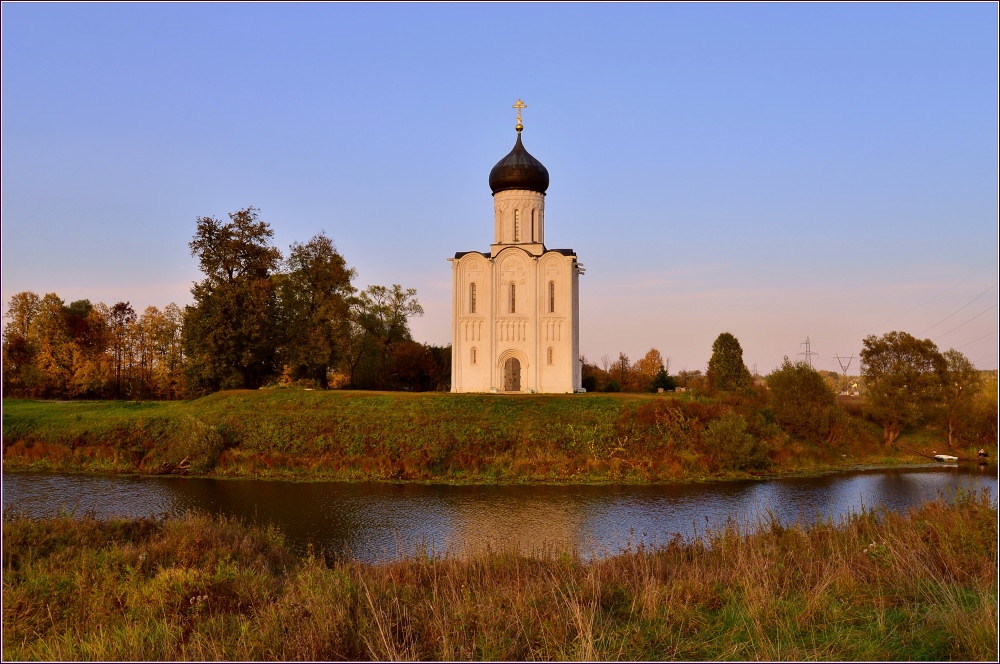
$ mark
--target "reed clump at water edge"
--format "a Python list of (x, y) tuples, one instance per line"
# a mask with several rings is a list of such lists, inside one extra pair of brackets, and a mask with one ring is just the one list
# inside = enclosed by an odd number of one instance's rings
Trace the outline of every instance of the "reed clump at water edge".
[(294, 554), (276, 529), (194, 514), (163, 520), (30, 519), (5, 515), (3, 538), (3, 660), (997, 660), (997, 507), (986, 492), (936, 500), (906, 514), (866, 509), (839, 522), (819, 521), (807, 526), (786, 526), (765, 514), (750, 532), (731, 525), (687, 542), (678, 539), (658, 548), (634, 548), (613, 557), (589, 561), (572, 553), (493, 552), (466, 559), (445, 555), (422, 555), (378, 565), (345, 560), (327, 563), (319, 556)]

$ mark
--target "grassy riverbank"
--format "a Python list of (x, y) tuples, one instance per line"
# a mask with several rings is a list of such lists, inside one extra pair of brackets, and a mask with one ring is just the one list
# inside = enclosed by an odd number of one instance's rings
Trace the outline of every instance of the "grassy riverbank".
[(735, 526), (703, 535), (699, 541), (631, 551), (606, 560), (587, 562), (570, 552), (497, 552), (466, 560), (428, 555), (382, 566), (345, 561), (326, 565), (319, 557), (294, 555), (276, 531), (195, 515), (164, 521), (27, 520), (7, 517), (3, 541), (3, 660), (593, 660), (940, 660), (997, 661), (997, 508), (985, 493), (930, 503), (907, 515), (866, 511), (838, 524), (787, 527), (764, 518), (755, 533), (740, 533)]
[[(224, 392), (187, 402), (60, 402), (5, 400), (3, 416), (4, 468), (79, 472), (152, 473), (176, 471), (217, 476), (353, 480), (411, 480), (465, 482), (640, 482), (783, 474), (862, 465), (926, 461), (908, 452), (882, 448), (880, 428), (857, 414), (845, 417), (836, 444), (814, 444), (791, 437), (769, 418), (767, 411), (742, 402), (677, 395), (473, 395), (284, 390)], [(921, 448), (933, 445), (917, 439), (908, 442)]]

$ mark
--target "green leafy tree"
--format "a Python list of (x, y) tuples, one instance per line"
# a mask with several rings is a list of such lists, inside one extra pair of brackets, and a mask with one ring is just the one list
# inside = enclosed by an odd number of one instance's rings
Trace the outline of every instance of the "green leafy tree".
[(768, 407), (779, 424), (793, 435), (806, 440), (830, 443), (834, 441), (841, 415), (834, 392), (826, 379), (806, 362), (791, 363), (786, 356), (781, 366), (766, 377), (768, 392)]
[(145, 309), (136, 326), (136, 364), (135, 369), (136, 381), (135, 392), (145, 398), (169, 399), (178, 398), (183, 392), (183, 383), (180, 369), (183, 361), (182, 338), (182, 312), (176, 304), (170, 304), (162, 310), (152, 306)]
[(823, 379), (829, 387), (835, 394), (840, 391), (840, 386), (843, 381), (842, 377), (836, 372), (824, 370), (816, 371)]
[(416, 298), (416, 289), (404, 289), (398, 284), (394, 284), (391, 288), (374, 284), (361, 292), (353, 301), (351, 320), (351, 344), (345, 362), (349, 367), (350, 385), (363, 388), (384, 389), (390, 382), (387, 370), (390, 356), (396, 343), (412, 340), (408, 322), (410, 316), (422, 316), (423, 310)]
[(53, 397), (62, 397), (70, 394), (74, 371), (74, 363), (77, 349), (70, 334), (66, 321), (64, 301), (54, 293), (48, 293), (41, 300), (31, 335), (36, 343), (37, 353), (35, 357), (35, 364), (40, 379), (35, 391), (36, 396)]
[(669, 358), (664, 360), (659, 350), (654, 348), (648, 351), (645, 355), (633, 364), (630, 374), (630, 391), (656, 391), (652, 384), (661, 370), (666, 374), (669, 364)]
[[(107, 345), (107, 312), (102, 310), (103, 306), (95, 306), (87, 299), (72, 302), (62, 309), (67, 331), (72, 339), (89, 353), (93, 352), (98, 353), (104, 351)], [(97, 316), (92, 315), (97, 312)]]
[(662, 388), (665, 391), (673, 391), (677, 386), (677, 384), (673, 377), (669, 376), (666, 367), (661, 365), (659, 369), (650, 384), (650, 391), (655, 392)]
[(305, 244), (295, 243), (291, 245), (285, 272), (281, 275), (279, 290), (281, 329), (284, 333), (282, 362), (290, 367), (293, 379), (310, 379), (323, 388), (328, 387), (328, 373), (347, 354), (350, 329), (350, 302), (355, 290), (351, 283), (355, 273), (337, 251), (332, 240), (321, 232)]
[(680, 370), (677, 374), (675, 379), (678, 387), (686, 389), (699, 390), (704, 389), (707, 380), (700, 370)]
[(452, 349), (450, 344), (446, 346), (427, 345), (434, 359), (435, 365), (435, 385), (433, 389), (440, 391), (449, 391), (451, 383)]
[(956, 432), (962, 424), (970, 418), (976, 395), (982, 382), (980, 373), (963, 353), (953, 349), (943, 352), (944, 369), (941, 375), (941, 398), (945, 424), (948, 432), (947, 443), (949, 449), (953, 448)]
[(620, 352), (617, 360), (611, 366), (609, 373), (618, 388), (616, 391), (627, 390), (631, 387), (632, 371), (632, 366), (629, 357), (624, 352)]
[(10, 395), (33, 396), (34, 388), (40, 383), (41, 378), (37, 371), (36, 362), (38, 352), (37, 339), (33, 336), (36, 329), (36, 321), (40, 313), (41, 299), (36, 293), (25, 291), (16, 294), (9, 299), (3, 335), (2, 358), (3, 389), (5, 394)]
[(72, 303), (63, 310), (67, 330), (72, 340), (73, 354), (73, 373), (67, 396), (101, 398), (116, 396), (113, 392), (114, 382), (114, 359), (112, 330), (110, 329), (111, 309), (102, 303), (93, 306), (89, 300), (80, 300)]
[(394, 345), (389, 358), (388, 371), (388, 387), (395, 390), (418, 391), (426, 391), (433, 390), (437, 383), (437, 366), (434, 356), (429, 347), (414, 341), (401, 341)]
[(150, 370), (160, 361), (164, 333), (169, 337), (169, 366), (176, 384), (181, 358), (179, 347), (180, 309), (175, 305), (168, 305), (169, 321), (163, 319), (160, 331), (147, 322), (152, 312), (159, 313), (154, 306), (147, 309), (143, 317), (137, 320), (131, 306), (125, 301), (110, 307), (84, 299), (66, 305), (54, 292), (40, 298), (32, 293), (19, 293), (11, 299), (7, 316), (9, 322), (4, 329), (4, 389), (17, 396), (72, 398), (119, 398), (123, 396), (174, 398), (180, 396), (179, 390), (160, 392), (148, 386)]
[(607, 370), (589, 362), (585, 357), (582, 358), (582, 387), (588, 392), (596, 392), (602, 390), (603, 388), (610, 379)]
[(228, 223), (209, 217), (199, 217), (194, 238), (189, 244), (192, 254), (197, 257), (205, 279), (191, 288), (195, 303), (185, 309), (183, 340), (188, 379), (193, 390), (202, 392), (233, 388), (258, 388), (274, 373), (277, 348), (276, 337), (277, 309), (275, 284), (271, 278), (281, 259), (280, 251), (271, 245), (273, 231), (267, 223), (259, 219), (257, 208), (249, 207), (230, 214)]
[(963, 427), (967, 429), (968, 438), (976, 441), (977, 445), (989, 446), (996, 453), (998, 426), (998, 385), (998, 374), (996, 370), (980, 372), (981, 383), (972, 400), (971, 412), (967, 420), (963, 420)]
[(865, 337), (860, 355), (862, 375), (866, 387), (868, 404), (875, 419), (883, 425), (885, 446), (891, 446), (905, 427), (919, 422), (941, 397), (941, 378), (946, 368), (946, 362), (934, 343), (928, 339), (920, 340), (904, 332), (894, 331), (879, 337), (872, 335)]
[(733, 391), (749, 387), (752, 383), (752, 377), (743, 360), (743, 350), (738, 340), (730, 333), (726, 332), (719, 335), (713, 344), (711, 357), (709, 361), (707, 375), (710, 388), (716, 390)]
[(111, 349), (113, 360), (114, 374), (112, 390), (115, 398), (120, 398), (128, 391), (122, 387), (126, 376), (130, 371), (133, 350), (131, 342), (134, 332), (133, 327), (137, 320), (135, 312), (129, 302), (118, 302), (110, 308), (108, 321), (111, 337)]

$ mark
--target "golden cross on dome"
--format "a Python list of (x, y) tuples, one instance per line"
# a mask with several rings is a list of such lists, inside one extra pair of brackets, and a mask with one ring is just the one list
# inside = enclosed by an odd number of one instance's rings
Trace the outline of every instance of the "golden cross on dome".
[(516, 131), (520, 132), (523, 128), (521, 116), (521, 110), (528, 106), (519, 98), (515, 104), (511, 107), (517, 109), (517, 118)]

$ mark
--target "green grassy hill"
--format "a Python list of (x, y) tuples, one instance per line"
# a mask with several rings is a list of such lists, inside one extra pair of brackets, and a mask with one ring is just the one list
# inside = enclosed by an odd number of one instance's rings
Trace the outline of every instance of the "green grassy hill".
[(837, 443), (817, 444), (792, 438), (769, 418), (766, 410), (738, 400), (695, 398), (688, 394), (483, 395), (422, 393), (284, 390), (226, 391), (196, 400), (180, 402), (67, 402), (4, 400), (3, 405), (4, 468), (94, 472), (207, 474), (215, 476), (361, 480), (409, 480), (463, 482), (640, 482), (782, 474), (876, 463), (893, 463), (920, 460), (903, 452), (896, 456), (883, 450), (879, 428), (859, 417), (847, 417)]

